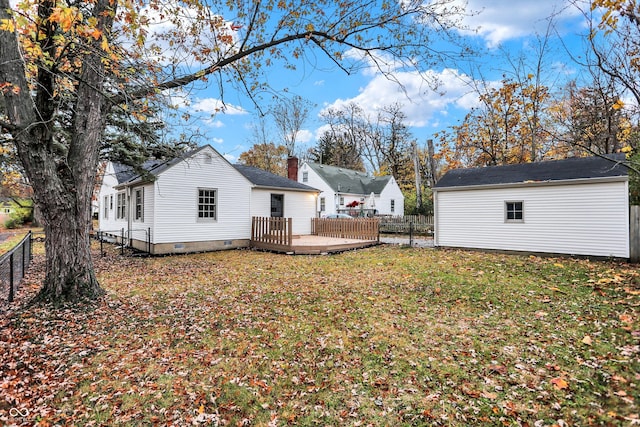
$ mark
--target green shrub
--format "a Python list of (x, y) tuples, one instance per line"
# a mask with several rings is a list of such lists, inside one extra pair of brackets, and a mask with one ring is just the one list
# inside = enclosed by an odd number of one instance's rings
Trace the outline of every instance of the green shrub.
[(32, 221), (33, 217), (33, 202), (30, 200), (21, 200), (20, 204), (16, 203), (13, 204), (14, 209), (9, 218), (4, 224), (7, 229), (13, 229), (21, 227), (24, 223)]

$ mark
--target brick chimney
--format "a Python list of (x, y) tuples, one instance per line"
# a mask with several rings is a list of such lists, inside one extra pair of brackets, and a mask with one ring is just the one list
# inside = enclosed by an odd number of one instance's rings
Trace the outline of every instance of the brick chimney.
[(288, 177), (289, 179), (297, 182), (298, 180), (298, 158), (294, 156), (288, 157), (287, 164)]

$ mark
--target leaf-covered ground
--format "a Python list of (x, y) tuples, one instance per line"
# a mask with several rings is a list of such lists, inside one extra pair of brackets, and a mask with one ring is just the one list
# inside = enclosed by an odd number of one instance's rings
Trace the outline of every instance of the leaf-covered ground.
[[(501, 425), (627, 425), (638, 423), (640, 378), (640, 278), (635, 266), (620, 263), (383, 246), (329, 256), (289, 256), (253, 251), (234, 251), (159, 258), (126, 258), (113, 253), (96, 260), (99, 278), (109, 294), (92, 307), (60, 309), (16, 304), (0, 309), (0, 425), (163, 425), (296, 426)], [(42, 277), (42, 255), (37, 255), (31, 274), (18, 297), (23, 303), (35, 292)]]

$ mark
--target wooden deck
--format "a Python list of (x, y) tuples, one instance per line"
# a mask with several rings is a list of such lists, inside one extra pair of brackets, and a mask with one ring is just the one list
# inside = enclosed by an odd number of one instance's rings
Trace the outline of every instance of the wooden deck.
[(310, 235), (304, 235), (302, 236), (293, 236), (291, 240), (291, 245), (265, 242), (251, 241), (251, 247), (254, 248), (265, 250), (290, 254), (301, 254), (314, 255), (340, 252), (355, 249), (367, 247), (379, 244), (378, 240), (361, 240), (357, 239), (329, 237)]
[(290, 254), (320, 254), (338, 252), (371, 246), (379, 243), (378, 221), (374, 219), (327, 219), (311, 218), (311, 235), (293, 235), (293, 227), (292, 218), (253, 217), (250, 246), (254, 248)]

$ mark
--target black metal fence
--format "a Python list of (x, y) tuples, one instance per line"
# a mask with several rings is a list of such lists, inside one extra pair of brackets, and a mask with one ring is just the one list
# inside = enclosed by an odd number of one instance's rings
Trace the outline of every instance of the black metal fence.
[(24, 276), (32, 258), (32, 234), (30, 230), (27, 235), (23, 238), (21, 242), (8, 252), (0, 257), (0, 299), (9, 302), (13, 301), (21, 280)]
[[(100, 241), (100, 253), (104, 256), (105, 253), (104, 248), (104, 242), (115, 244), (119, 246), (123, 256), (125, 252), (125, 248), (131, 248), (139, 252), (151, 254), (151, 228), (143, 229), (128, 229), (122, 228), (118, 230), (99, 230), (95, 233), (95, 237)], [(140, 244), (134, 245), (134, 235), (137, 233), (144, 233), (144, 240), (137, 238)]]

